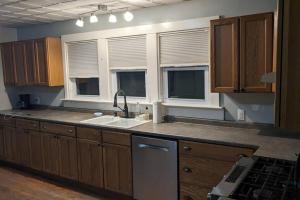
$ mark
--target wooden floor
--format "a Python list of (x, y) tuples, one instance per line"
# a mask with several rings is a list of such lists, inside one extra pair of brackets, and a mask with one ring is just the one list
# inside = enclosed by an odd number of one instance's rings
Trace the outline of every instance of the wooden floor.
[(80, 192), (77, 192), (67, 188), (57, 185), (53, 184), (50, 182), (37, 177), (8, 168), (4, 167), (0, 167), (0, 200), (108, 200), (110, 199), (102, 198), (97, 196), (85, 194)]

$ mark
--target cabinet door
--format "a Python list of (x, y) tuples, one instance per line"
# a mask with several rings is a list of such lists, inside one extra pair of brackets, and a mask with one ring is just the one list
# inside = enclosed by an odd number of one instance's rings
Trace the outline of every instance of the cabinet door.
[(42, 137), (40, 132), (36, 131), (29, 131), (28, 137), (29, 145), (30, 163), (30, 167), (37, 170), (41, 170), (43, 169), (43, 165), (42, 142)]
[(13, 51), (14, 59), (16, 70), (16, 85), (23, 86), (27, 84), (27, 76), (26, 67), (25, 48), (25, 44), (22, 40), (21, 42), (14, 42), (13, 45)]
[(132, 194), (132, 166), (131, 149), (130, 147), (110, 144), (104, 144), (103, 149), (104, 172), (104, 179), (105, 189), (120, 193), (131, 196)]
[(102, 151), (102, 145), (98, 142), (88, 140), (84, 139), (78, 139), (77, 142), (78, 157), (78, 161), (79, 181), (86, 184), (96, 187), (101, 188), (103, 187), (103, 172)]
[(62, 177), (74, 180), (78, 180), (78, 172), (77, 159), (76, 140), (75, 138), (62, 136), (58, 136), (59, 140), (60, 160), (60, 174)]
[(261, 78), (264, 74), (272, 72), (273, 56), (273, 16), (272, 12), (267, 14), (260, 14), (240, 17), (240, 86), (242, 92), (272, 92), (272, 86), (273, 85), (261, 82)]
[(30, 159), (29, 158), (29, 150), (28, 135), (28, 131), (23, 129), (17, 128), (16, 131), (16, 153), (17, 163), (24, 166), (29, 166)]
[(239, 62), (238, 32), (239, 20), (238, 18), (229, 18), (225, 19), (220, 19), (211, 21), (211, 87), (212, 92), (236, 92), (239, 88), (238, 74)]
[(30, 85), (35, 85), (33, 84), (37, 83), (37, 74), (35, 60), (34, 42), (33, 40), (23, 42), (25, 43), (25, 48), (26, 62), (27, 80), (27, 84)]
[(2, 127), (0, 127), (0, 160), (4, 160), (6, 156), (5, 149), (5, 145), (4, 132), (4, 128)]
[(46, 43), (45, 39), (37, 39), (39, 40), (35, 40), (35, 52), (36, 58), (37, 76), (38, 84), (43, 85), (48, 85), (48, 69), (47, 64), (46, 47)]
[(5, 146), (6, 160), (10, 162), (15, 162), (17, 161), (16, 146), (17, 146), (16, 141), (16, 129), (11, 127), (4, 127), (4, 134)]
[(59, 143), (56, 135), (52, 134), (44, 134), (43, 132), (42, 137), (43, 153), (44, 171), (54, 175), (59, 175), (60, 170), (59, 165), (60, 162), (58, 161), (60, 160), (59, 155), (60, 157), (59, 150)]
[(3, 43), (5, 44), (1, 44), (1, 48), (2, 62), (3, 67), (4, 83), (7, 85), (14, 85), (15, 83), (16, 76), (15, 71), (15, 66), (13, 56), (13, 47), (12, 43)]

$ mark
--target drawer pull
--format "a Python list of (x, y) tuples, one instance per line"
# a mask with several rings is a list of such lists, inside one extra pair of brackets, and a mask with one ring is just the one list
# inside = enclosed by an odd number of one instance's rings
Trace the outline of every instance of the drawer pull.
[(37, 126), (37, 124), (33, 123), (32, 126), (36, 128)]
[(190, 168), (186, 167), (183, 168), (184, 172), (189, 173), (193, 172), (192, 171)]
[(68, 132), (71, 133), (74, 131), (71, 129), (69, 129)]
[(185, 196), (184, 195), (183, 200), (193, 200), (193, 198), (189, 196)]
[(184, 146), (183, 148), (185, 151), (189, 152), (193, 149), (189, 146)]

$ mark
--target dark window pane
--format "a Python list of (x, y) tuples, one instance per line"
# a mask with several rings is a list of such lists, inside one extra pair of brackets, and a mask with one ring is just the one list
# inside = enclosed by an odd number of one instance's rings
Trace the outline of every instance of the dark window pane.
[(168, 97), (171, 98), (195, 99), (205, 99), (205, 95), (204, 70), (184, 70), (180, 71), (168, 71)]
[(139, 97), (146, 97), (145, 77), (145, 72), (117, 72), (118, 84), (118, 89), (121, 89), (126, 92), (126, 96)]
[(99, 79), (97, 78), (76, 78), (77, 94), (80, 95), (99, 95)]

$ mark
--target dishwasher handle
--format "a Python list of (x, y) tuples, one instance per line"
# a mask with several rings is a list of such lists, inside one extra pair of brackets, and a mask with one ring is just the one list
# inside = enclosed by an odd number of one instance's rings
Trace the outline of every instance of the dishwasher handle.
[(142, 149), (151, 149), (163, 151), (168, 152), (169, 150), (169, 148), (167, 147), (158, 146), (154, 145), (142, 144), (138, 144), (138, 147)]

